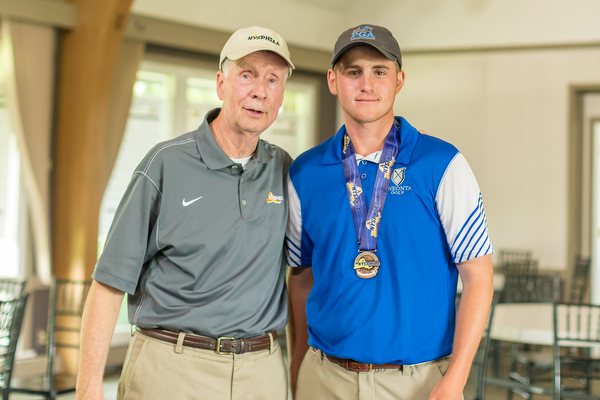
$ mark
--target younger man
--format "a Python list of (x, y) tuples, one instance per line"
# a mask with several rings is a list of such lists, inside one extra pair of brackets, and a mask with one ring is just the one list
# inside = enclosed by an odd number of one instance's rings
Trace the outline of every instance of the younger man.
[[(454, 146), (433, 137), (420, 134), (402, 117), (394, 117), (393, 103), (405, 80), (398, 43), (387, 29), (374, 25), (360, 25), (345, 32), (338, 38), (328, 76), (329, 90), (336, 95), (343, 110), (345, 124), (335, 136), (298, 157), (289, 172), (290, 221), (287, 232), (289, 265), (293, 267), (289, 282), (289, 289), (293, 323), (291, 377), (297, 399), (460, 399), (487, 317), (493, 291), (490, 241), (479, 187), (464, 157)], [(464, 287), (458, 315), (454, 312), (458, 273)]]

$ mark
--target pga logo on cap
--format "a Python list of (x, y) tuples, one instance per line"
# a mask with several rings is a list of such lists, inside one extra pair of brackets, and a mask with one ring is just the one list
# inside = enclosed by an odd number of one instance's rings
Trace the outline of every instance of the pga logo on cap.
[(361, 39), (371, 39), (375, 40), (376, 39), (372, 32), (374, 29), (366, 25), (365, 26), (356, 28), (352, 33), (351, 38), (350, 40)]

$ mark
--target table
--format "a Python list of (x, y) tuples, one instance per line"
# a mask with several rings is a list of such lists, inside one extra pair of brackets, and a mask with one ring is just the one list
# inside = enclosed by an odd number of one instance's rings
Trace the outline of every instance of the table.
[[(515, 343), (522, 343), (551, 346), (555, 345), (554, 332), (555, 317), (553, 303), (501, 303), (495, 305), (492, 323), (489, 334), (491, 339)], [(571, 308), (571, 313), (568, 315), (569, 305), (559, 304), (556, 309), (557, 337), (568, 339), (558, 341), (560, 346), (575, 347), (600, 348), (598, 327), (600, 322), (600, 308), (581, 308), (577, 314), (577, 308)], [(485, 369), (479, 374), (486, 384), (551, 396), (557, 399), (567, 394), (556, 390), (560, 385), (560, 374), (555, 374), (555, 382), (553, 386), (543, 386), (535, 384), (528, 385), (509, 379), (490, 377), (485, 377)], [(569, 393), (569, 397), (589, 399), (595, 398), (582, 393)], [(484, 386), (480, 385), (480, 398), (483, 398)], [(584, 340), (568, 340), (576, 338)]]
[[(510, 342), (553, 346), (554, 342), (554, 316), (552, 303), (501, 303), (496, 305), (490, 335), (492, 339)], [(567, 329), (567, 305), (558, 304), (557, 317), (559, 322), (558, 331), (558, 337), (567, 337), (569, 332), (577, 331), (577, 317), (572, 315), (569, 322), (570, 329)], [(588, 309), (584, 309), (579, 320), (581, 331), (586, 333), (590, 324), (591, 334), (596, 337), (600, 315), (597, 308), (590, 313)], [(600, 343), (592, 341), (561, 340), (559, 345), (567, 347), (600, 347)]]

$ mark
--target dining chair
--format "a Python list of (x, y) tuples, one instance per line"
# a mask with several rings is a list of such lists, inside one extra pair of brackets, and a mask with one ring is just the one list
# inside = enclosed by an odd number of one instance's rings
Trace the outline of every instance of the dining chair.
[(537, 274), (539, 270), (539, 265), (538, 260), (532, 259), (527, 261), (519, 262), (511, 262), (504, 264), (504, 276), (517, 275), (523, 275), (527, 274), (532, 275)]
[(589, 288), (589, 277), (590, 273), (591, 259), (587, 257), (583, 257), (580, 255), (576, 255), (572, 269), (570, 288), (569, 299), (569, 303), (583, 303)]
[[(579, 348), (573, 347), (568, 350), (568, 355), (572, 361), (567, 365), (568, 371), (562, 374), (570, 381), (573, 381), (585, 386), (588, 393), (591, 391), (591, 380), (592, 370), (600, 361), (592, 356), (589, 348)], [(589, 280), (591, 261), (590, 257), (584, 257), (576, 254), (572, 268), (570, 287), (568, 302), (572, 304), (583, 304), (589, 289)]]
[[(589, 382), (593, 379), (600, 379), (599, 374), (593, 374), (589, 368), (587, 379), (583, 387), (577, 388), (567, 387), (563, 383), (562, 376), (572, 377), (571, 372), (563, 373), (563, 367), (570, 366), (577, 362), (568, 351), (562, 351), (563, 348), (582, 347), (600, 347), (600, 305), (564, 303), (554, 303), (554, 343), (553, 347), (554, 399), (558, 400), (562, 397), (568, 397), (584, 399), (599, 399), (590, 394), (590, 387)], [(577, 371), (579, 377), (582, 371)]]
[(503, 265), (511, 263), (526, 263), (532, 259), (532, 250), (516, 249), (499, 249), (498, 253), (499, 259), (499, 265)]
[(513, 302), (550, 302), (560, 300), (561, 291), (560, 278), (560, 274), (556, 273), (552, 274), (546, 274), (530, 273), (520, 274), (517, 273), (505, 275), (505, 280), (502, 299), (502, 302), (512, 303)]
[(498, 262), (495, 268), (505, 274), (520, 273), (525, 273), (536, 272), (532, 270), (537, 267), (537, 263), (534, 263), (534, 259), (532, 257), (532, 251), (528, 250), (512, 249), (499, 249), (498, 254)]
[(24, 289), (25, 284), (24, 280), (13, 279), (7, 278), (2, 278), (0, 281), (0, 300), (7, 300), (20, 298), (22, 294)]
[[(507, 303), (526, 303), (543, 302), (552, 303), (560, 301), (561, 295), (561, 282), (559, 273), (551, 274), (514, 274), (505, 276), (505, 286), (502, 300)], [(544, 349), (537, 346), (523, 345), (516, 343), (510, 343), (509, 377), (519, 382), (527, 385), (537, 380), (538, 374), (550, 370), (553, 364), (552, 354), (549, 348)], [(508, 393), (507, 399), (512, 399), (513, 393), (529, 399), (528, 393), (516, 387)]]
[(0, 301), (0, 392), (3, 400), (8, 400), (10, 392), (10, 385), (14, 366), (16, 349), (19, 337), (24, 314), (28, 298), (28, 293), (16, 299)]
[[(533, 394), (552, 397), (556, 400), (564, 398), (591, 400), (600, 400), (597, 395), (590, 394), (586, 386), (573, 387), (567, 385), (564, 378), (568, 375), (568, 368), (574, 361), (566, 349), (573, 347), (600, 347), (600, 305), (553, 302), (549, 303), (498, 303), (494, 305), (489, 330), (486, 338), (487, 342), (500, 341), (512, 341), (546, 344), (552, 349), (550, 379), (522, 382), (511, 378), (481, 375), (481, 383), (479, 387), (479, 399), (482, 399), (487, 384), (507, 389), (510, 394), (514, 391), (524, 394), (528, 398)], [(590, 374), (591, 379), (600, 379), (599, 374)], [(487, 345), (487, 351), (491, 348)]]
[(46, 340), (46, 352), (47, 360), (46, 371), (44, 375), (12, 380), (10, 392), (40, 396), (50, 400), (54, 400), (56, 396), (75, 392), (76, 375), (66, 374), (56, 370), (56, 363), (57, 349), (71, 349), (75, 356), (79, 350), (79, 336), (84, 305), (92, 281), (79, 281), (59, 279), (54, 278), (50, 289), (48, 322)]
[[(553, 356), (549, 348), (543, 348), (537, 351), (519, 351), (517, 344), (511, 344), (512, 362), (510, 373), (511, 377), (525, 383), (547, 379), (551, 379), (549, 375), (545, 376), (552, 369), (553, 361)], [(559, 302), (563, 297), (562, 292), (554, 292), (558, 285), (552, 285), (547, 278), (540, 275), (534, 277), (530, 276), (508, 277), (508, 286), (505, 301), (535, 302)], [(587, 348), (571, 348), (566, 350), (571, 362), (564, 361), (568, 368), (568, 373), (564, 374), (569, 382), (577, 382), (586, 387), (587, 392), (591, 391), (591, 382), (590, 378), (592, 367), (599, 362), (591, 357)], [(582, 303), (587, 290), (590, 264), (590, 259), (577, 255), (574, 260), (569, 296), (569, 303)], [(526, 371), (519, 373), (516, 369), (516, 365), (523, 365)], [(545, 282), (536, 282), (541, 279)]]

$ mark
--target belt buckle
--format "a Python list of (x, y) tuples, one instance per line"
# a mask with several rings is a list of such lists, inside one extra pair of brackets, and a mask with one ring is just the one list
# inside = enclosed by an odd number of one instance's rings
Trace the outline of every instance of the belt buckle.
[(368, 372), (372, 370), (373, 368), (373, 364), (369, 363), (368, 365), (367, 363), (367, 368), (368, 368), (367, 370)]
[(226, 352), (221, 350), (222, 345), (221, 341), (224, 340), (235, 340), (235, 338), (233, 337), (220, 337), (218, 338), (217, 339), (217, 343), (216, 350), (217, 354), (224, 355), (228, 355), (235, 354), (232, 352)]

